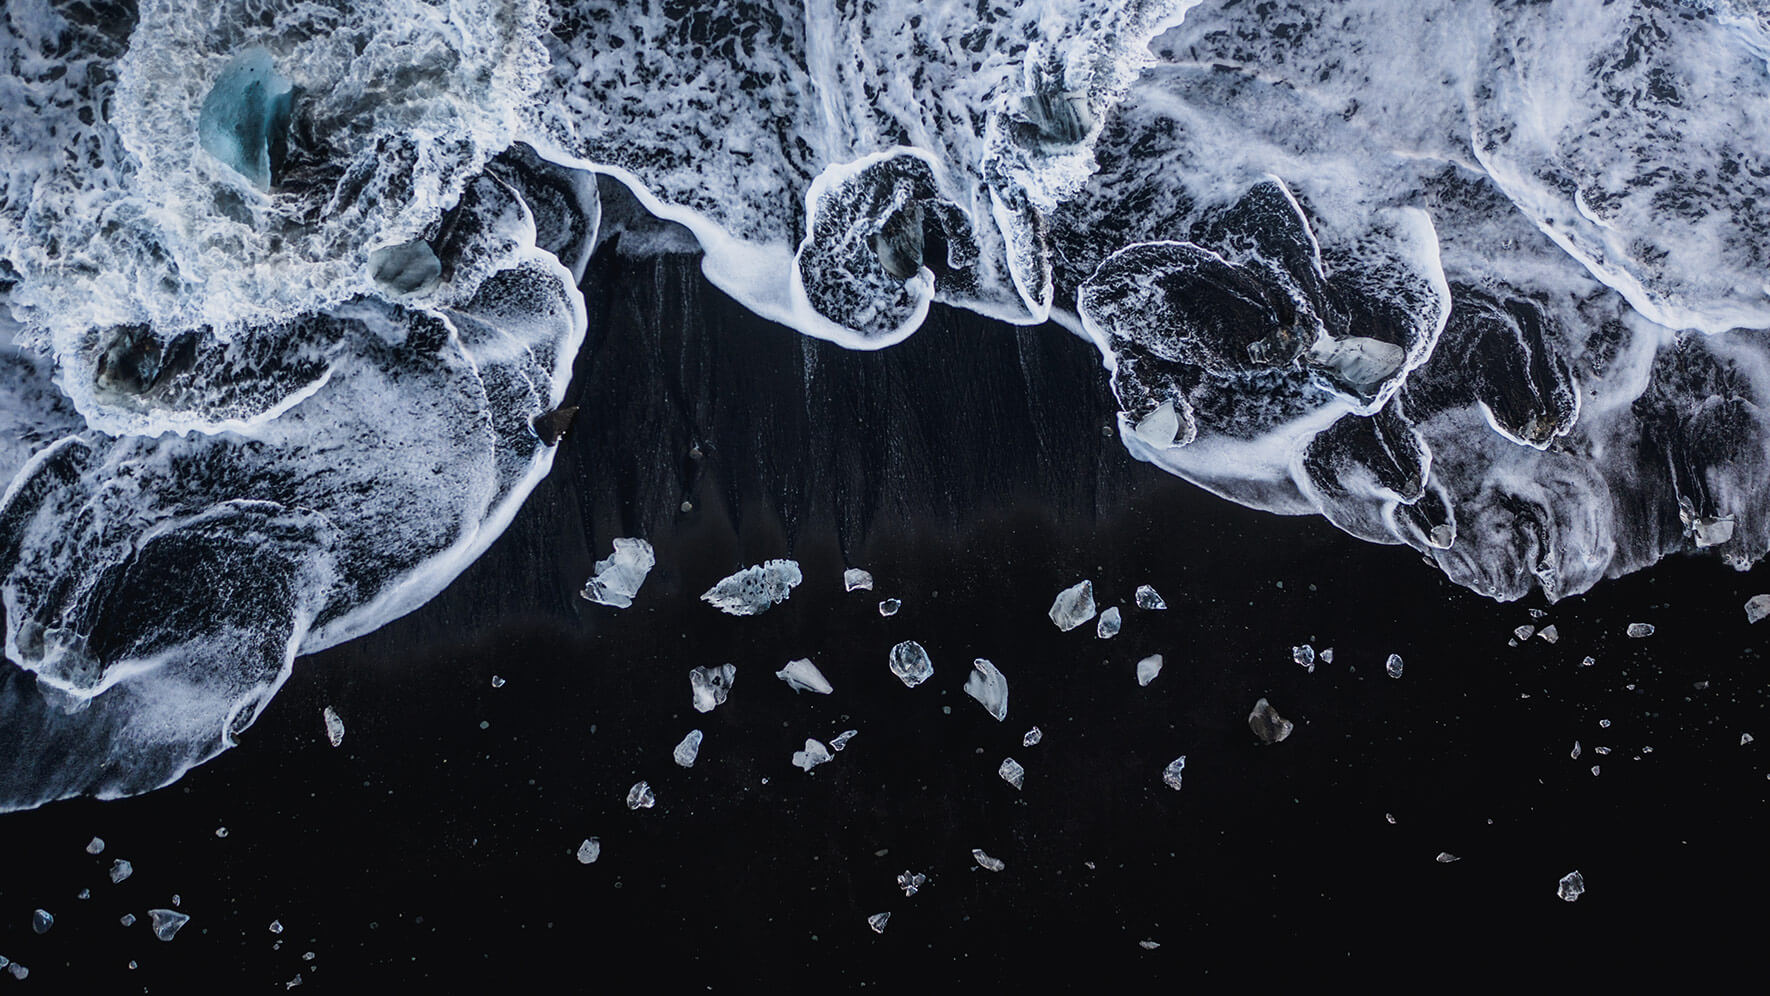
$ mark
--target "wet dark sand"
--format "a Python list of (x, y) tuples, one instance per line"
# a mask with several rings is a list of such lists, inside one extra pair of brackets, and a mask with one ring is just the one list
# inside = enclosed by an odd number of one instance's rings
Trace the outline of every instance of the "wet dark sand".
[[(239, 747), (159, 793), (118, 803), (73, 802), (1, 818), (0, 953), (29, 965), (34, 991), (274, 989), (296, 976), (328, 992), (398, 982), (447, 993), (490, 981), (520, 991), (636, 991), (649, 972), (661, 991), (727, 990), (757, 979), (829, 991), (992, 980), (1033, 990), (1265, 974), (1286, 989), (1328, 976), (1422, 981), (1478, 975), (1624, 977), (1651, 963), (1702, 972), (1747, 955), (1763, 921), (1766, 743), (1739, 746), (1742, 731), (1769, 737), (1762, 627), (1747, 628), (1739, 605), (1770, 579), (1687, 558), (1554, 607), (1545, 621), (1457, 590), (1405, 549), (1364, 546), (1317, 519), (1281, 519), (1230, 506), (1132, 460), (1103, 432), (1112, 411), (1093, 348), (1056, 330), (1017, 330), (939, 312), (908, 344), (877, 354), (851, 354), (755, 320), (705, 286), (689, 263), (604, 259), (591, 272), (592, 330), (571, 395), (584, 409), (548, 477), (498, 544), (431, 605), (357, 642), (305, 660)], [(730, 570), (774, 556), (796, 556), (807, 579), (789, 602), (756, 619), (720, 616), (696, 597)], [(633, 608), (618, 612), (575, 597), (593, 562), (623, 535), (649, 537), (660, 560)], [(1116, 640), (1056, 631), (1044, 615), (1056, 591), (1086, 576), (1126, 620)], [(1013, 689), (1002, 725), (960, 691), (975, 656), (996, 661)], [(731, 700), (706, 716), (691, 711), (687, 670), (728, 661), (739, 669)], [(116, 918), (169, 903), (176, 892), (193, 920), (170, 945)], [(935, 676), (907, 690), (886, 670), (887, 649), (908, 638), (928, 647)], [(836, 686), (833, 696), (796, 695), (772, 673), (794, 657), (811, 657)], [(1260, 746), (1245, 725), (1260, 695), (1298, 725), (1284, 744)], [(857, 728), (851, 747), (809, 776), (788, 764), (794, 749)], [(1307, 640), (1338, 655), (1311, 675), (1290, 662), (1290, 646)], [(1562, 640), (1507, 647), (1512, 626), (1553, 621)], [(677, 769), (670, 748), (694, 727), (707, 733), (695, 768)], [(1577, 867), (1590, 891), (1573, 905), (1555, 898), (1556, 880)], [(331, 703), (346, 720), (344, 746), (328, 747), (319, 713)], [(639, 778), (655, 787), (657, 808), (630, 813), (623, 797)], [(1171, 609), (1147, 613), (1129, 605), (1138, 583), (1159, 588)], [(1135, 684), (1134, 662), (1159, 651), (1167, 667), (1148, 689)], [(878, 590), (844, 594), (841, 571), (870, 568)], [(995, 775), (1007, 755), (1028, 770), (1020, 793)], [(572, 856), (585, 836), (601, 837), (602, 860), (583, 867)], [(112, 887), (102, 871), (117, 856), (135, 863), (134, 878)], [(1163, 766), (1188, 755), (1183, 791), (1161, 784)], [(904, 869), (930, 876), (913, 899), (893, 883)], [(974, 846), (1008, 862), (1000, 874), (974, 869)], [(30, 934), (31, 909), (57, 914), (49, 935)], [(1636, 619), (1659, 627), (1647, 641), (1622, 635)], [(1399, 682), (1381, 668), (1392, 650), (1407, 660)], [(874, 607), (885, 596), (905, 603), (889, 620)], [(82, 850), (95, 833), (110, 843), (96, 859)], [(864, 921), (892, 911), (882, 937)]]

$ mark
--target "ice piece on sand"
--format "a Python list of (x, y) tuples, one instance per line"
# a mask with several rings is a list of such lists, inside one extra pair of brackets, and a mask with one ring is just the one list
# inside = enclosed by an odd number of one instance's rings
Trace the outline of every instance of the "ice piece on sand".
[(334, 747), (340, 746), (345, 735), (345, 727), (341, 718), (332, 706), (328, 705), (323, 708), (322, 715), (325, 731), (330, 744)]
[(698, 729), (692, 729), (676, 746), (673, 751), (673, 759), (675, 763), (684, 768), (692, 767), (696, 761), (703, 738), (703, 732)]
[(882, 934), (886, 927), (891, 915), (891, 912), (882, 912), (867, 917), (867, 924), (875, 933)]
[(1055, 625), (1061, 630), (1066, 632), (1076, 628), (1094, 617), (1096, 612), (1091, 581), (1085, 580), (1058, 593), (1048, 614)]
[(850, 568), (844, 571), (844, 583), (845, 591), (866, 590), (873, 590), (874, 580), (870, 572), (855, 568)]
[(95, 836), (90, 840), (85, 849), (87, 854), (96, 855), (102, 853), (105, 847), (105, 843), (102, 838)]
[(124, 913), (119, 919), (119, 925), (126, 927), (132, 926), (138, 920), (133, 913)]
[(600, 855), (601, 847), (599, 838), (589, 837), (582, 842), (576, 852), (576, 858), (579, 863), (587, 865), (596, 862)]
[(161, 908), (148, 910), (153, 932), (159, 940), (169, 942), (190, 919), (189, 915), (175, 910)]
[(1551, 644), (1558, 642), (1559, 636), (1557, 627), (1552, 623), (1543, 627), (1538, 633), (1538, 637)]
[(1162, 781), (1169, 787), (1175, 790), (1180, 790), (1182, 786), (1182, 778), (1186, 763), (1186, 755), (1181, 755), (1167, 765), (1162, 772)]
[(33, 932), (40, 935), (46, 933), (52, 928), (55, 919), (53, 915), (47, 911), (39, 908), (33, 911), (31, 923)]
[(998, 769), (998, 773), (1001, 778), (1017, 790), (1023, 787), (1025, 769), (1012, 758), (1005, 758)]
[(1023, 746), (1028, 747), (1034, 746), (1041, 742), (1043, 736), (1042, 731), (1038, 726), (1034, 726), (1027, 731), (1023, 737)]
[(1580, 741), (1575, 740), (1570, 752), (1570, 759), (1577, 760), (1581, 757), (1582, 751), (1582, 746)]
[(268, 931), (273, 934), (280, 934), (284, 932), (284, 927), (279, 920), (273, 920), (268, 926)]
[(1159, 653), (1140, 660), (1136, 666), (1136, 677), (1140, 686), (1148, 686), (1160, 673), (1163, 667), (1163, 657)]
[(1152, 412), (1136, 423), (1133, 432), (1140, 440), (1157, 449), (1164, 449), (1173, 447), (1180, 433), (1181, 423), (1172, 400), (1165, 400)]
[(735, 680), (735, 666), (729, 663), (717, 668), (699, 666), (690, 671), (690, 678), (693, 706), (696, 711), (703, 713), (709, 712), (726, 701)]
[(1568, 902), (1574, 902), (1585, 892), (1584, 878), (1578, 870), (1574, 870), (1559, 880), (1557, 890), (1557, 897)]
[(893, 647), (889, 655), (889, 664), (891, 669), (907, 687), (915, 687), (931, 676), (933, 669), (930, 659), (925, 649), (916, 641), (904, 641)]
[(1005, 862), (991, 856), (981, 849), (973, 849), (971, 853), (974, 860), (981, 868), (993, 872), (1001, 872), (1005, 867)]
[(888, 598), (879, 602), (878, 607), (878, 611), (882, 617), (889, 617), (895, 615), (901, 607), (901, 600), (896, 598)]
[(1115, 636), (1120, 632), (1122, 625), (1122, 618), (1120, 609), (1116, 606), (1107, 609), (1100, 614), (1097, 626), (1097, 637), (1101, 639), (1109, 639)]
[(498, 675), (495, 674), (491, 676), (490, 683), (492, 688), (496, 689), (504, 687), (507, 680)]
[(1160, 594), (1150, 585), (1145, 584), (1138, 587), (1135, 593), (1135, 603), (1140, 609), (1154, 611), (1167, 609), (1167, 604)]
[(1520, 642), (1526, 641), (1537, 631), (1534, 625), (1525, 624), (1517, 627), (1513, 630), (1514, 637)]
[(1292, 647), (1293, 662), (1305, 668), (1310, 674), (1315, 670), (1316, 654), (1312, 645), (1308, 644)]
[(1644, 638), (1653, 635), (1655, 628), (1652, 624), (1636, 622), (1628, 625), (1626, 632), (1629, 637), (1634, 638)]
[(701, 596), (702, 600), (726, 613), (741, 616), (756, 615), (786, 600), (803, 578), (799, 565), (794, 560), (776, 559), (737, 572), (720, 581)]
[(655, 563), (655, 554), (652, 546), (646, 540), (635, 538), (614, 538), (612, 556), (594, 563), (595, 574), (588, 580), (580, 593), (581, 597), (589, 601), (618, 608), (628, 607)]
[(796, 692), (808, 690), (821, 694), (831, 694), (833, 687), (817, 667), (808, 658), (790, 661), (781, 671), (776, 672), (776, 677), (784, 681)]
[(829, 745), (831, 749), (836, 752), (842, 751), (850, 740), (857, 735), (858, 730), (847, 730), (832, 739)]
[(914, 896), (925, 883), (927, 876), (922, 873), (916, 873), (906, 870), (897, 877), (897, 882), (907, 898)]
[(973, 668), (964, 686), (964, 692), (977, 701), (998, 721), (1005, 720), (1008, 708), (1009, 687), (1005, 676), (987, 659), (979, 658), (974, 660)]
[(1753, 743), (1755, 738), (1749, 733), (1742, 733), (1739, 742), (1741, 747)]
[(1325, 664), (1332, 664), (1334, 660), (1334, 649), (1331, 647), (1323, 649), (1319, 652), (1318, 657), (1321, 662)]
[(1140, 947), (1146, 950), (1155, 950), (1161, 948), (1161, 943), (1153, 940), (1146, 939), (1138, 942)]
[(118, 884), (129, 878), (134, 871), (131, 862), (121, 859), (116, 859), (109, 870), (109, 878), (113, 884)]
[(1453, 855), (1447, 852), (1440, 852), (1435, 859), (1438, 863), (1445, 864), (1453, 863), (1461, 860), (1459, 856)]
[(1770, 594), (1758, 594), (1747, 600), (1744, 605), (1744, 610), (1749, 624), (1754, 624), (1770, 616)]
[(655, 794), (647, 782), (642, 780), (634, 784), (630, 789), (626, 798), (626, 804), (630, 810), (647, 809), (654, 807), (656, 802)]
[(1388, 676), (1394, 679), (1399, 679), (1403, 676), (1404, 662), (1400, 655), (1392, 653), (1387, 659), (1385, 667)]
[(819, 741), (807, 738), (804, 749), (796, 752), (792, 756), (792, 764), (810, 773), (814, 767), (832, 759), (832, 753)]
[(1294, 723), (1281, 717), (1264, 696), (1256, 702), (1248, 720), (1250, 729), (1263, 743), (1274, 744), (1284, 740), (1293, 731)]

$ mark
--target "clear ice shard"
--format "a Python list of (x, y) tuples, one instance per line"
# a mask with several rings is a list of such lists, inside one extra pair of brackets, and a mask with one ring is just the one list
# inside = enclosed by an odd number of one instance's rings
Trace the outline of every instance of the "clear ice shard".
[(1400, 655), (1392, 653), (1387, 659), (1385, 666), (1385, 670), (1389, 677), (1396, 679), (1402, 678), (1404, 663)]
[(1023, 746), (1030, 747), (1037, 745), (1042, 741), (1043, 736), (1042, 731), (1038, 726), (1033, 726), (1023, 735)]
[(1163, 657), (1159, 653), (1140, 660), (1136, 666), (1136, 677), (1140, 686), (1148, 686), (1160, 673), (1163, 667)]
[(1153, 611), (1167, 609), (1167, 604), (1160, 594), (1150, 585), (1145, 584), (1138, 587), (1135, 593), (1135, 602), (1140, 609)]
[(1435, 859), (1438, 863), (1445, 864), (1454, 863), (1461, 860), (1461, 857), (1445, 852), (1440, 851), (1437, 855)]
[(1011, 786), (1018, 790), (1023, 787), (1025, 770), (1017, 761), (1010, 757), (1003, 760), (998, 769), (998, 775)]
[(819, 694), (830, 694), (834, 688), (810, 659), (799, 659), (790, 662), (780, 671), (776, 672), (776, 677), (784, 681), (796, 692), (809, 690)]
[(1158, 405), (1151, 413), (1137, 422), (1133, 430), (1138, 439), (1158, 449), (1173, 447), (1181, 431), (1181, 423), (1172, 400), (1167, 400)]
[(696, 761), (703, 738), (703, 732), (698, 729), (693, 729), (673, 748), (673, 759), (676, 764), (684, 768), (692, 767)]
[(871, 915), (867, 917), (867, 924), (875, 933), (882, 934), (886, 927), (891, 916), (891, 912), (882, 912)]
[(690, 676), (693, 708), (698, 712), (707, 713), (726, 701), (735, 680), (735, 665), (729, 663), (716, 668), (698, 666), (690, 671)]
[(292, 82), (278, 73), (266, 48), (253, 46), (233, 58), (222, 70), (202, 104), (197, 123), (198, 142), (205, 151), (252, 182), (259, 189), (268, 191), (285, 152), (293, 98)]
[(599, 838), (591, 837), (583, 840), (576, 852), (576, 859), (579, 863), (588, 865), (594, 863), (600, 856), (601, 846)]
[(126, 927), (132, 926), (137, 920), (136, 916), (132, 913), (124, 913), (119, 919), (120, 925)]
[(1585, 886), (1583, 876), (1577, 869), (1560, 878), (1557, 887), (1557, 896), (1561, 899), (1568, 902), (1574, 902), (1585, 892)]
[(133, 866), (128, 860), (118, 859), (113, 861), (108, 873), (110, 880), (113, 884), (118, 884), (129, 878), (133, 872)]
[(613, 551), (609, 557), (594, 563), (594, 575), (588, 580), (580, 593), (581, 597), (589, 601), (618, 608), (629, 607), (642, 584), (655, 564), (655, 552), (647, 540), (635, 538), (616, 538), (612, 541)]
[(926, 882), (927, 878), (925, 874), (906, 870), (897, 876), (897, 884), (903, 891), (906, 897), (913, 897)]
[(1248, 718), (1249, 729), (1265, 744), (1274, 744), (1284, 740), (1293, 731), (1294, 723), (1280, 716), (1263, 696), (1255, 704)]
[(793, 765), (802, 769), (808, 773), (817, 765), (830, 761), (833, 756), (822, 742), (808, 738), (803, 749), (794, 753), (791, 760)]
[(630, 810), (647, 809), (654, 807), (656, 803), (655, 794), (647, 782), (642, 780), (632, 786), (626, 796), (626, 805)]
[(1058, 593), (1048, 613), (1054, 624), (1061, 630), (1067, 632), (1094, 618), (1096, 611), (1091, 580), (1085, 580)]
[(1527, 624), (1516, 627), (1513, 631), (1514, 637), (1520, 642), (1527, 641), (1536, 631), (1536, 627), (1532, 625)]
[(1559, 633), (1557, 627), (1552, 623), (1541, 628), (1538, 632), (1537, 636), (1546, 642), (1552, 644), (1558, 643), (1559, 637)]
[(345, 727), (341, 718), (332, 706), (328, 705), (322, 709), (323, 724), (328, 740), (333, 747), (340, 747), (345, 735)]
[(1120, 632), (1122, 624), (1122, 617), (1120, 609), (1115, 606), (1107, 609), (1099, 615), (1097, 626), (1097, 637), (1101, 639), (1111, 639)]
[(856, 568), (849, 568), (844, 571), (844, 585), (845, 591), (866, 590), (872, 590), (874, 583), (874, 579), (871, 573), (865, 570)]
[(775, 559), (737, 572), (721, 580), (701, 596), (702, 600), (728, 614), (742, 616), (759, 614), (786, 600), (803, 579), (799, 565), (790, 559)]
[(974, 848), (971, 853), (974, 861), (982, 868), (992, 872), (1001, 872), (1005, 867), (1005, 862), (991, 856), (981, 849)]
[(39, 908), (33, 911), (31, 922), (33, 932), (40, 935), (46, 933), (52, 928), (55, 919), (53, 915), (47, 911)]
[(1162, 772), (1162, 782), (1172, 789), (1179, 791), (1182, 787), (1182, 778), (1186, 763), (1186, 755), (1181, 755), (1169, 763)]
[(105, 843), (102, 838), (95, 836), (90, 840), (85, 849), (87, 854), (96, 855), (102, 853), (105, 847)]
[(859, 732), (856, 730), (847, 730), (832, 738), (829, 745), (831, 749), (836, 752), (842, 751), (848, 743)]
[(1626, 632), (1628, 637), (1635, 638), (1644, 638), (1653, 635), (1655, 631), (1654, 625), (1649, 623), (1634, 622), (1627, 625)]
[(1770, 615), (1770, 594), (1760, 594), (1752, 597), (1745, 602), (1744, 609), (1747, 618), (1748, 624), (1755, 624)]
[(964, 686), (964, 692), (978, 702), (998, 721), (1004, 721), (1007, 714), (1009, 691), (1007, 679), (988, 659), (979, 658), (974, 660), (973, 667)]
[(437, 283), (442, 274), (443, 267), (433, 248), (421, 239), (376, 249), (370, 252), (368, 259), (370, 276), (378, 284), (396, 296), (413, 294), (430, 289)]
[(901, 600), (894, 598), (890, 598), (882, 600), (878, 604), (878, 608), (879, 614), (883, 617), (890, 617), (896, 614), (901, 607)]
[(889, 653), (889, 665), (891, 670), (907, 687), (914, 688), (929, 678), (933, 672), (933, 666), (925, 649), (916, 641), (904, 641), (894, 646)]
[(1293, 662), (1305, 668), (1308, 672), (1313, 673), (1316, 660), (1316, 653), (1312, 645), (1305, 644), (1292, 647), (1292, 654)]
[(159, 908), (148, 910), (151, 921), (152, 931), (159, 940), (169, 942), (190, 919), (189, 915), (170, 909)]

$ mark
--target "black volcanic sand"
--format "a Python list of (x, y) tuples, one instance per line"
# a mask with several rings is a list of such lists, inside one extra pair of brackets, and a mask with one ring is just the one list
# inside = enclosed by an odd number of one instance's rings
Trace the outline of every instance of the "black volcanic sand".
[[(433, 603), (363, 639), (306, 660), (238, 747), (160, 793), (117, 803), (77, 801), (1, 818), (0, 953), (30, 966), (33, 991), (277, 990), (291, 978), (333, 992), (395, 982), (444, 993), (491, 981), (516, 989), (627, 991), (732, 990), (758, 980), (836, 991), (971, 981), (1053, 990), (1204, 977), (1288, 986), (1325, 978), (1622, 977), (1659, 963), (1697, 974), (1743, 957), (1762, 930), (1767, 742), (1740, 746), (1742, 732), (1770, 737), (1762, 648), (1770, 626), (1747, 627), (1740, 605), (1770, 580), (1687, 557), (1550, 608), (1544, 620), (1456, 589), (1409, 550), (1365, 546), (1320, 522), (1241, 510), (1129, 459), (1105, 433), (1113, 410), (1093, 348), (1057, 329), (1018, 330), (939, 310), (910, 342), (880, 353), (849, 353), (752, 318), (698, 278), (692, 259), (626, 260), (604, 253), (588, 278), (592, 330), (570, 395), (584, 408), (555, 465), (504, 538)], [(727, 618), (696, 600), (720, 576), (777, 555), (797, 557), (807, 579), (789, 602), (757, 618)], [(660, 560), (631, 610), (614, 611), (575, 596), (595, 560), (621, 535), (647, 536)], [(1056, 631), (1045, 614), (1056, 591), (1085, 577), (1126, 619), (1116, 640)], [(975, 656), (993, 659), (1012, 683), (1009, 718), (999, 725), (960, 690)], [(707, 716), (691, 711), (687, 671), (728, 661), (739, 669), (730, 701)], [(928, 647), (935, 676), (908, 690), (886, 668), (887, 649), (908, 638)], [(1298, 726), (1281, 745), (1256, 743), (1245, 717), (1262, 695)], [(834, 695), (795, 694), (772, 672), (807, 656), (835, 683)], [(793, 750), (856, 728), (851, 746), (809, 776), (788, 763)], [(179, 895), (192, 920), (170, 945), (152, 938), (145, 912)], [(697, 726), (707, 737), (691, 771), (672, 764), (671, 746)], [(1549, 621), (1561, 640), (1508, 647), (1513, 626)], [(1337, 653), (1311, 675), (1290, 661), (1302, 641)], [(348, 724), (342, 748), (328, 747), (319, 715), (331, 703)], [(1575, 904), (1556, 899), (1556, 880), (1579, 868), (1590, 891)], [(1135, 684), (1134, 662), (1159, 651), (1167, 667), (1148, 689)], [(639, 778), (655, 787), (656, 809), (628, 812), (624, 796)], [(1171, 608), (1147, 613), (1130, 604), (1137, 584), (1154, 584)], [(847, 565), (873, 571), (876, 591), (843, 593)], [(996, 777), (1007, 755), (1027, 768), (1023, 792)], [(117, 856), (134, 862), (135, 877), (114, 887), (103, 872)], [(1186, 754), (1184, 789), (1163, 786), (1162, 768)], [(930, 876), (914, 899), (894, 885), (905, 869)], [(974, 867), (974, 846), (1008, 863), (998, 875)], [(583, 867), (573, 852), (594, 834), (602, 860)], [(58, 917), (43, 937), (28, 922), (39, 905)], [(1392, 650), (1407, 660), (1400, 681), (1382, 670)], [(1637, 619), (1659, 628), (1645, 641), (1623, 635)], [(904, 600), (895, 618), (877, 614), (882, 597)], [(879, 937), (864, 918), (893, 912)]]

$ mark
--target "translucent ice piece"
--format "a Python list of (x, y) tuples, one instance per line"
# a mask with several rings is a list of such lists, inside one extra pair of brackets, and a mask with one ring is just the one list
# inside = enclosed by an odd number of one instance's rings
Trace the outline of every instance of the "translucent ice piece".
[(1168, 399), (1135, 425), (1133, 432), (1142, 441), (1157, 449), (1163, 449), (1173, 446), (1180, 433), (1181, 423), (1172, 401)]
[(831, 694), (833, 687), (817, 667), (808, 658), (790, 661), (781, 671), (776, 672), (776, 677), (784, 681), (796, 692), (809, 690), (819, 694)]
[(998, 768), (998, 773), (1001, 778), (1017, 790), (1023, 788), (1025, 769), (1012, 758), (1006, 758)]
[(867, 919), (868, 926), (876, 933), (883, 934), (891, 915), (890, 911), (870, 915)]
[(850, 740), (859, 732), (855, 730), (847, 730), (831, 739), (829, 746), (832, 750), (838, 752), (842, 751)]
[(90, 840), (85, 849), (87, 854), (96, 855), (102, 853), (105, 847), (105, 843), (103, 839), (95, 836)]
[(792, 757), (792, 765), (801, 768), (809, 774), (815, 766), (831, 760), (833, 755), (820, 741), (807, 738), (803, 750), (795, 752)]
[(494, 674), (491, 678), (490, 683), (492, 688), (496, 689), (504, 687), (506, 680), (500, 676)]
[(27, 978), (30, 970), (25, 966), (15, 961), (6, 966), (7, 971), (16, 979), (21, 981)]
[(1557, 892), (1558, 898), (1568, 902), (1575, 902), (1585, 891), (1583, 876), (1578, 870), (1574, 870), (1561, 878), (1558, 883)]
[(1308, 672), (1313, 673), (1316, 660), (1316, 654), (1312, 645), (1306, 644), (1292, 647), (1293, 662), (1305, 668)]
[(1526, 624), (1517, 627), (1512, 631), (1517, 640), (1521, 642), (1526, 641), (1534, 634), (1536, 630), (1535, 626)]
[(1186, 763), (1186, 755), (1181, 755), (1167, 765), (1162, 772), (1162, 781), (1169, 787), (1177, 791), (1182, 788), (1182, 778)]
[(626, 798), (626, 804), (630, 810), (647, 809), (654, 807), (656, 802), (655, 794), (647, 782), (642, 780), (634, 784), (630, 789)]
[(1163, 667), (1163, 657), (1159, 653), (1140, 660), (1136, 666), (1136, 677), (1140, 686), (1147, 686), (1158, 676)]
[(879, 612), (882, 617), (889, 617), (895, 615), (901, 607), (901, 600), (894, 598), (889, 598), (879, 602), (878, 607)]
[(1582, 745), (1580, 741), (1576, 740), (1573, 744), (1570, 754), (1571, 759), (1577, 760), (1581, 757), (1582, 751)]
[(137, 920), (136, 916), (132, 913), (126, 913), (119, 918), (120, 925), (126, 927), (132, 926)]
[(1167, 609), (1167, 604), (1160, 594), (1150, 585), (1145, 584), (1138, 587), (1135, 593), (1135, 602), (1140, 609), (1149, 610), (1163, 610)]
[(977, 701), (998, 721), (1004, 721), (1007, 713), (1009, 690), (1006, 678), (988, 659), (979, 658), (974, 660), (973, 668), (964, 686), (965, 693)]
[(199, 144), (209, 154), (245, 177), (261, 190), (268, 190), (285, 152), (293, 97), (292, 82), (278, 73), (266, 48), (254, 46), (240, 53), (224, 67), (200, 108), (197, 126)]
[(1388, 676), (1394, 679), (1398, 679), (1402, 677), (1403, 673), (1404, 663), (1400, 655), (1392, 653), (1387, 659), (1385, 666)]
[(131, 862), (121, 859), (116, 859), (109, 870), (109, 878), (113, 884), (118, 884), (129, 878), (134, 871)]
[(1058, 593), (1048, 614), (1055, 625), (1061, 630), (1066, 632), (1074, 629), (1093, 618), (1096, 612), (1091, 581), (1085, 580)]
[(383, 247), (370, 252), (368, 259), (369, 274), (375, 282), (396, 295), (412, 294), (433, 287), (442, 275), (442, 265), (433, 248), (422, 239)]
[(845, 591), (866, 590), (872, 590), (874, 583), (874, 579), (870, 572), (860, 569), (850, 568), (844, 571), (844, 583)]
[(696, 667), (690, 673), (693, 708), (698, 712), (704, 713), (709, 712), (726, 701), (735, 680), (735, 666), (728, 663), (718, 668)]
[(190, 919), (189, 915), (175, 910), (161, 908), (148, 910), (153, 932), (159, 940), (169, 942)]
[(1043, 736), (1042, 731), (1038, 726), (1034, 726), (1027, 731), (1023, 737), (1023, 746), (1028, 747), (1035, 746), (1041, 742)]
[(701, 596), (702, 600), (726, 613), (741, 616), (756, 615), (786, 600), (803, 578), (799, 565), (793, 560), (775, 559), (737, 572), (721, 580)]
[(1440, 852), (1435, 859), (1438, 863), (1445, 864), (1453, 863), (1461, 860), (1459, 856), (1453, 855), (1447, 852)]
[(925, 883), (927, 878), (925, 874), (906, 870), (897, 877), (897, 883), (907, 897), (913, 897)]
[(52, 928), (55, 919), (53, 915), (47, 911), (39, 908), (33, 911), (31, 922), (33, 932), (40, 935), (46, 933)]
[(1005, 867), (1005, 862), (989, 855), (981, 849), (973, 849), (971, 853), (979, 867), (992, 872), (1001, 872)]
[(284, 928), (280, 921), (281, 920), (272, 920), (267, 929), (273, 934), (283, 934)]
[(893, 647), (889, 655), (889, 664), (891, 669), (907, 687), (913, 688), (929, 678), (933, 672), (931, 661), (925, 649), (916, 641), (904, 641)]
[(684, 768), (692, 767), (696, 761), (703, 738), (703, 732), (698, 729), (692, 729), (676, 746), (673, 751), (673, 759), (675, 763)]
[(1318, 658), (1323, 664), (1332, 664), (1334, 660), (1334, 649), (1330, 647), (1319, 651)]
[(1655, 628), (1652, 624), (1636, 622), (1628, 625), (1626, 632), (1629, 637), (1634, 638), (1644, 638), (1650, 636), (1655, 632)]
[(1752, 597), (1745, 602), (1744, 609), (1749, 624), (1755, 624), (1770, 615), (1770, 594), (1760, 594)]
[(599, 838), (589, 837), (582, 842), (576, 852), (576, 858), (579, 863), (588, 865), (595, 862), (600, 857), (601, 847)]
[(1258, 699), (1248, 719), (1249, 726), (1252, 732), (1265, 744), (1275, 744), (1289, 736), (1295, 726), (1292, 722), (1280, 716), (1265, 697)]
[(612, 541), (613, 551), (610, 557), (597, 561), (594, 565), (595, 574), (588, 580), (580, 593), (581, 597), (589, 601), (618, 608), (630, 607), (633, 599), (655, 563), (655, 550), (646, 540), (635, 538), (616, 538)]
[(1558, 642), (1559, 636), (1557, 627), (1552, 623), (1543, 627), (1538, 633), (1538, 637), (1551, 644)]
[(328, 740), (333, 747), (340, 746), (345, 735), (345, 728), (342, 719), (332, 706), (323, 707), (322, 716), (325, 730)]
[(1161, 943), (1150, 939), (1146, 939), (1138, 942), (1140, 947), (1146, 950), (1155, 950), (1161, 948)]
[(1119, 634), (1122, 624), (1122, 616), (1119, 608), (1115, 606), (1107, 609), (1100, 614), (1097, 626), (1097, 637), (1101, 639), (1109, 639)]

